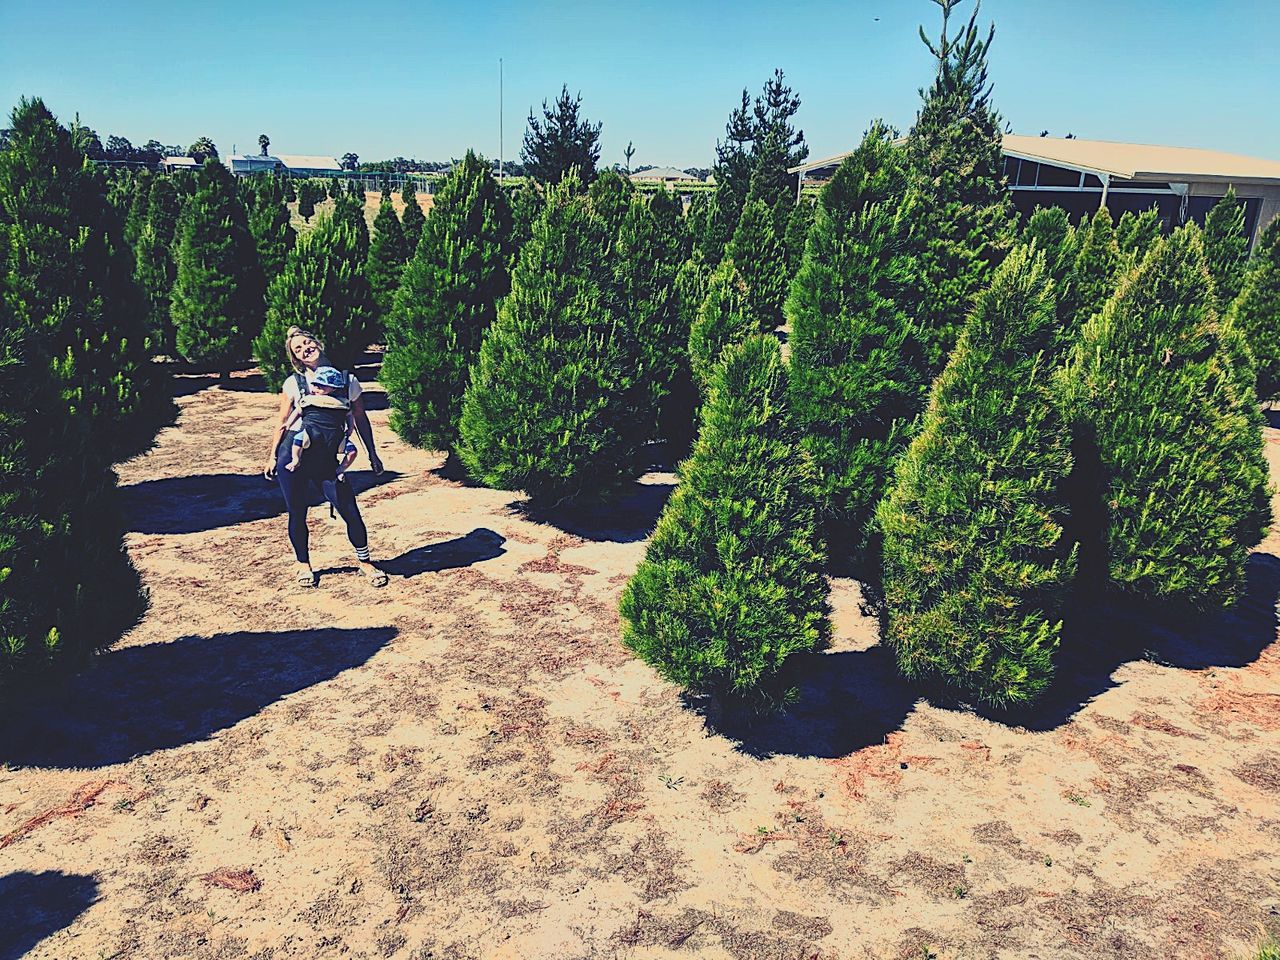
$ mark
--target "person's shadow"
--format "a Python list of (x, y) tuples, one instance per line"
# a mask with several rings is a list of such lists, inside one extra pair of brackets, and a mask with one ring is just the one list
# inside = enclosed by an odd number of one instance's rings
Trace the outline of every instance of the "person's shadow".
[(14, 766), (65, 767), (98, 767), (123, 762), (142, 754), (200, 741), (257, 713), (271, 703), (365, 663), (398, 634), (393, 627), (343, 629), (328, 627), (294, 631), (222, 633), (207, 637), (187, 635), (172, 642), (128, 647), (97, 656), (86, 671), (67, 680), (60, 691), (42, 688), (25, 701), (8, 704), (0, 714), (0, 761)]
[(429, 544), (415, 548), (389, 560), (379, 562), (377, 566), (389, 575), (410, 578), (423, 573), (468, 566), (500, 556), (506, 552), (504, 546), (505, 537), (488, 528), (477, 528), (464, 536), (438, 543)]
[(37, 873), (18, 871), (0, 877), (0, 960), (17, 960), (52, 934), (69, 926), (98, 899), (98, 884), (94, 877), (53, 871)]

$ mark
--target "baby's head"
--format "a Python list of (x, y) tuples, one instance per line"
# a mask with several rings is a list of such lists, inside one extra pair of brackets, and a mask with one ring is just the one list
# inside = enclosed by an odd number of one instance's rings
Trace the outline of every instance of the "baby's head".
[(329, 366), (322, 366), (317, 369), (311, 385), (312, 390), (321, 395), (329, 395), (346, 386), (345, 379), (341, 371)]

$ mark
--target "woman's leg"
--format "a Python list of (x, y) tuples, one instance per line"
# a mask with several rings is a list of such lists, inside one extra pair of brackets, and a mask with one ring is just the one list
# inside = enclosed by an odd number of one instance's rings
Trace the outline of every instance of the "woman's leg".
[(299, 564), (309, 564), (309, 540), (307, 523), (308, 493), (309, 480), (304, 471), (296, 472), (285, 468), (290, 459), (293, 445), (291, 438), (286, 437), (277, 450), (277, 478), (286, 504), (288, 515), (288, 535)]
[(373, 565), (368, 544), (367, 529), (360, 514), (353, 489), (349, 482), (328, 481), (324, 485), (325, 495), (335, 507), (346, 524), (348, 537), (355, 551), (357, 559), (363, 571), (374, 586), (384, 586), (388, 580), (386, 574)]

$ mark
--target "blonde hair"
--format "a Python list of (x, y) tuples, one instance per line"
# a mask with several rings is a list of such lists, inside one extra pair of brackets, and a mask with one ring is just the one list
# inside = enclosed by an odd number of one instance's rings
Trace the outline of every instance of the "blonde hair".
[(300, 336), (312, 339), (316, 343), (322, 358), (325, 350), (323, 341), (313, 332), (294, 325), (288, 328), (284, 338), (284, 348), (291, 367), (298, 373), (303, 373), (306, 368), (297, 358), (291, 347), (291, 342), (293, 338)]

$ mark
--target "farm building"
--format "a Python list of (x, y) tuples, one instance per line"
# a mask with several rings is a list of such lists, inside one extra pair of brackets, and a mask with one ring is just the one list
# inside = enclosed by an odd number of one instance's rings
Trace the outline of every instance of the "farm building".
[(290, 175), (304, 177), (313, 177), (340, 176), (344, 171), (338, 160), (332, 157), (322, 156), (296, 155), (282, 155), (276, 158)]
[[(1127, 211), (1140, 212), (1156, 206), (1167, 227), (1191, 220), (1200, 222), (1231, 185), (1244, 205), (1246, 234), (1254, 240), (1271, 219), (1280, 214), (1280, 162), (1203, 149), (1005, 134), (1003, 140), (1004, 172), (1016, 206), (1025, 216), (1038, 207), (1061, 206), (1076, 220), (1104, 204), (1118, 217)], [(847, 153), (790, 168), (804, 180), (828, 180)]]
[(200, 164), (193, 158), (188, 156), (169, 156), (162, 159), (160, 164), (163, 169), (169, 172), (173, 172), (179, 170), (197, 170)]
[(685, 182), (698, 182), (698, 178), (678, 169), (658, 167), (632, 173), (629, 178), (634, 182), (660, 182), (664, 183)]
[(225, 162), (234, 175), (244, 175), (263, 172), (273, 173), (284, 171), (284, 165), (280, 159), (274, 156), (254, 155), (231, 155)]

